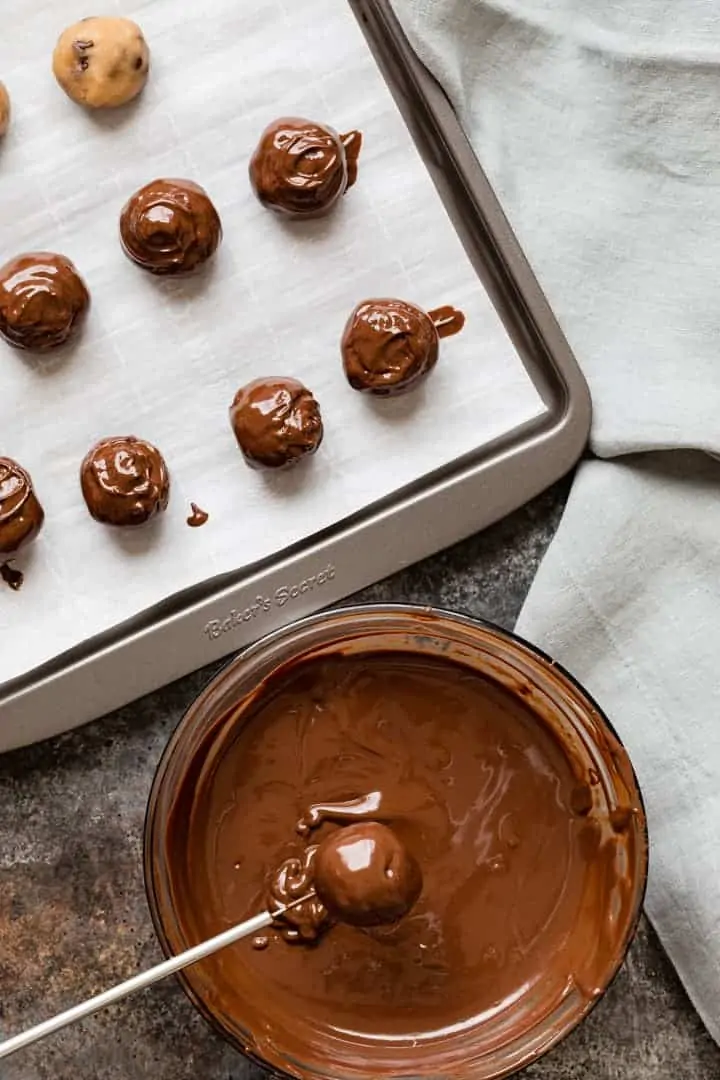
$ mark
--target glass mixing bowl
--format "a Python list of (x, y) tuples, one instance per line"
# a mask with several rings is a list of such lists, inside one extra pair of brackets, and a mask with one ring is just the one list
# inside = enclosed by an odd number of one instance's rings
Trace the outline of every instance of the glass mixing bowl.
[[(343, 657), (399, 651), (449, 659), (484, 675), (522, 699), (561, 743), (577, 774), (589, 778), (586, 790), (593, 804), (585, 809), (599, 823), (601, 838), (613, 852), (612, 887), (597, 877), (587, 883), (588, 890), (608, 889), (596, 927), (579, 924), (571, 932), (585, 935), (572, 951), (587, 955), (587, 971), (573, 967), (561, 992), (540, 980), (509, 1009), (488, 1018), (477, 1028), (458, 1033), (457, 1044), (435, 1062), (425, 1048), (422, 1068), (410, 1070), (415, 1077), (490, 1080), (513, 1073), (546, 1052), (580, 1022), (606, 990), (621, 965), (636, 928), (645, 891), (648, 856), (646, 821), (640, 791), (627, 753), (597, 704), (569, 674), (533, 646), (487, 622), (430, 608), (390, 605), (349, 607), (306, 618), (268, 636), (248, 648), (223, 670), (189, 708), (164, 752), (154, 780), (146, 818), (144, 858), (147, 895), (156, 930), (165, 954), (173, 955), (197, 943), (191, 929), (183, 922), (176, 899), (179, 888), (186, 888), (167, 832), (173, 825), (178, 792), (198, 775), (217, 738), (226, 737), (229, 728), (243, 723), (243, 706), (258, 699), (269, 676), (290, 662), (342, 653)], [(241, 1015), (227, 1015), (206, 961), (182, 972), (180, 982), (196, 1007), (237, 1049), (274, 1072), (311, 1080), (367, 1080), (408, 1075), (407, 1057), (398, 1057), (390, 1044), (380, 1067), (375, 1060), (371, 1071), (344, 1057), (339, 1047), (331, 1072), (318, 1070), (247, 1024)]]

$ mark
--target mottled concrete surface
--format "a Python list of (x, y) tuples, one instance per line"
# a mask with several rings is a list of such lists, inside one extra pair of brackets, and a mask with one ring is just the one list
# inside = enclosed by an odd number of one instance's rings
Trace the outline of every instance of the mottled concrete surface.
[[(141, 837), (145, 804), (155, 766), (164, 744), (184, 710), (212, 673), (205, 669), (72, 735), (0, 759), (0, 1032), (6, 1035), (72, 1004), (160, 958), (145, 904), (141, 868)], [(525, 1073), (532, 1080), (710, 1080), (720, 1077), (720, 1054), (700, 1025), (648, 925), (643, 925), (623, 972), (591, 1017), (560, 1047)], [(222, 1043), (199, 1018), (176, 985), (170, 981), (0, 1064), (2, 1080), (247, 1080), (263, 1075)], [(362, 599), (435, 603), (489, 618), (512, 627), (535, 569), (559, 519), (568, 485), (562, 484), (498, 526), (363, 593)]]

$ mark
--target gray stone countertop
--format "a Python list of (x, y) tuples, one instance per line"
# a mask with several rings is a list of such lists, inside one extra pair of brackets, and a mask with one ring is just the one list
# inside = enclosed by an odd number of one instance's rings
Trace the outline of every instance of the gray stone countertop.
[[(141, 865), (143, 814), (154, 770), (164, 745), (183, 712), (214, 671), (204, 669), (81, 730), (36, 747), (0, 757), (0, 1034), (7, 1036), (95, 993), (161, 959), (145, 903)], [(591, 1017), (559, 1047), (524, 1073), (528, 1080), (710, 1080), (720, 1077), (720, 1053), (703, 1029), (649, 926), (644, 922), (623, 970)], [(168, 981), (1, 1063), (1, 1080), (261, 1080), (263, 1073), (232, 1051), (205, 1025), (173, 981)], [(499, 525), (364, 592), (359, 600), (432, 603), (478, 615), (512, 628), (536, 567), (558, 523), (568, 486), (562, 483)]]

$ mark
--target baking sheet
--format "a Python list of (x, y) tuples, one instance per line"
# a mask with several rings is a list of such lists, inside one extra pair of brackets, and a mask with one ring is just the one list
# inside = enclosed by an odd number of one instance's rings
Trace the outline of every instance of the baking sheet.
[[(473, 271), (348, 6), (336, 0), (239, 5), (236, 0), (211, 0), (204, 12), (166, 0), (106, 5), (105, 12), (128, 15), (141, 23), (152, 50), (151, 81), (138, 103), (114, 114), (87, 114), (64, 97), (49, 72), (53, 43), (64, 26), (87, 14), (85, 3), (55, 0), (19, 6), (0, 0), (6, 30), (0, 43), (0, 73), (14, 100), (14, 125), (0, 152), (3, 259), (29, 249), (59, 250), (75, 261), (93, 293), (92, 311), (80, 343), (50, 362), (34, 360), (0, 344), (0, 452), (18, 459), (32, 474), (47, 514), (45, 531), (19, 563), (28, 576), (21, 592), (0, 591), (0, 684), (191, 585), (281, 551), (538, 415), (545, 408)], [(279, 222), (256, 203), (249, 190), (245, 166), (263, 126), (280, 114), (304, 115), (365, 134), (359, 180), (333, 217), (302, 225)], [(469, 317), (465, 333), (442, 343), (441, 362), (424, 388), (395, 401), (372, 401), (348, 389), (339, 360), (338, 342), (346, 318), (356, 303), (370, 295), (396, 295), (430, 308), (450, 301)], [(222, 217), (225, 240), (208, 273), (182, 281), (157, 281), (124, 259), (117, 238), (117, 217), (126, 197), (152, 178), (163, 175), (188, 177), (206, 186)], [(245, 467), (226, 419), (236, 388), (252, 377), (293, 374), (313, 389), (324, 411), (325, 441), (317, 456), (291, 473), (266, 476)], [(133, 433), (159, 445), (174, 477), (170, 509), (155, 525), (136, 532), (110, 530), (90, 520), (80, 494), (77, 468), (87, 449), (102, 436)], [(200, 530), (186, 527), (190, 499), (209, 511), (211, 521)]]

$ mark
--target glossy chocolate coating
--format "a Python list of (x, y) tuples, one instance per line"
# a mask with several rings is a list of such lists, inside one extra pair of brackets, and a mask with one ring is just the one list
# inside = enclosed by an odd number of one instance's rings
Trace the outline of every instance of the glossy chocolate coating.
[(376, 822), (361, 822), (335, 831), (318, 846), (313, 866), (315, 891), (330, 915), (348, 924), (358, 926), (373, 926), (395, 923), (409, 912), (416, 902), (422, 890), (422, 874), (417, 862), (391, 829)]
[(105, 438), (89, 451), (81, 466), (81, 487), (90, 514), (96, 521), (115, 526), (139, 526), (166, 509), (169, 498), (170, 480), (166, 464), (160, 452), (150, 443), (132, 436)]
[(86, 312), (90, 300), (87, 288), (72, 262), (63, 256), (48, 251), (19, 255), (0, 268), (0, 335), (10, 344), (21, 349), (44, 352), (62, 345), (72, 336)]
[(44, 512), (35, 494), (30, 476), (22, 467), (10, 458), (0, 457), (0, 557), (12, 556), (33, 540), (40, 530), (44, 520)]
[(252, 157), (249, 169), (251, 184), (258, 199), (264, 206), (281, 214), (296, 217), (318, 216), (331, 210), (357, 178), (357, 161), (363, 137), (356, 130), (341, 136), (330, 127), (300, 118), (280, 118), (266, 128)]
[(416, 305), (395, 299), (369, 299), (358, 305), (346, 325), (341, 344), (342, 358), (346, 376), (353, 389), (377, 395), (393, 395), (408, 391), (429, 374), (437, 362), (439, 350), (439, 335), (434, 323), (428, 314)]
[(278, 469), (293, 465), (303, 457), (315, 453), (323, 439), (323, 425), (319, 406), (311, 392), (294, 378), (257, 379), (238, 391), (230, 410), (230, 418), (235, 436), (247, 463), (254, 468)]
[[(392, 926), (359, 929), (306, 907), (291, 939), (277, 927), (252, 949), (250, 942), (208, 960), (187, 980), (210, 1011), (231, 1020), (274, 1070), (296, 1061), (298, 1076), (472, 1076), (467, 1064), (487, 1053), (486, 1031), (499, 1041), (535, 1027), (570, 991), (590, 1007), (605, 976), (625, 949), (624, 921), (632, 893), (633, 839), (616, 835), (600, 812), (577, 800), (578, 786), (597, 782), (557, 737), (556, 728), (534, 705), (521, 675), (516, 692), (456, 662), (403, 652), (352, 655), (352, 637), (334, 653), (294, 659), (264, 678), (258, 689), (204, 726), (181, 778), (175, 777), (164, 847), (169, 896), (183, 930), (173, 946), (194, 944), (261, 910), (283, 860), (287, 871), (278, 900), (301, 898), (313, 880), (329, 905), (338, 896), (344, 872), (324, 869), (320, 848), (379, 821), (420, 864), (424, 887), (411, 911)], [(359, 880), (354, 903), (377, 887)], [(408, 899), (417, 886), (399, 890)], [(301, 942), (290, 949), (282, 938)], [(418, 618), (418, 635), (428, 631)]]
[(158, 179), (143, 187), (132, 196), (122, 210), (120, 221), (120, 235), (123, 248), (128, 257), (143, 268), (156, 275), (168, 275), (190, 272), (208, 260), (216, 252), (222, 237), (221, 221), (215, 207), (203, 188), (191, 181), (179, 179)]

